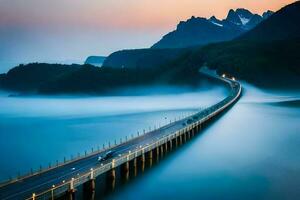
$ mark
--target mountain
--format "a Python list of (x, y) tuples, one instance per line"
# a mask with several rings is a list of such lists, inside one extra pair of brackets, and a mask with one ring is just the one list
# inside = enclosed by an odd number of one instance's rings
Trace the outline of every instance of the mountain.
[(134, 49), (132, 50), (126, 50), (118, 51), (109, 55), (103, 64), (103, 66), (107, 67), (118, 68), (139, 68), (143, 69), (152, 68), (157, 68), (164, 64), (169, 62), (173, 60), (178, 57), (181, 53), (185, 51), (184, 49)]
[[(279, 40), (291, 39), (300, 38), (300, 1), (298, 1), (285, 7), (273, 14), (266, 20), (259, 24), (257, 27), (242, 35), (237, 39), (241, 40), (260, 40), (264, 41)], [(264, 15), (266, 16), (269, 14), (267, 13)]]
[(193, 46), (206, 45), (206, 44), (231, 40), (239, 36), (243, 33), (253, 28), (264, 20), (271, 16), (272, 12), (268, 11), (264, 13), (264, 17), (257, 14), (253, 14), (248, 10), (240, 8), (235, 10), (231, 9), (228, 13), (226, 19), (220, 20), (213, 16), (209, 19), (197, 17), (192, 17), (183, 23), (183, 21), (178, 24), (176, 30), (169, 33), (162, 38), (162, 39), (152, 46), (152, 48), (184, 48)]
[[(246, 31), (254, 27), (263, 20), (263, 17), (252, 13), (245, 9), (239, 9), (235, 10), (230, 10), (225, 20), (220, 20), (213, 16), (209, 19), (197, 17), (192, 17), (185, 22), (180, 22), (178, 25), (176, 30), (166, 35), (150, 49), (139, 49), (118, 51), (108, 56), (108, 57), (103, 64), (105, 66), (117, 68), (153, 68), (158, 67), (167, 63), (178, 56), (184, 49), (193, 47), (208, 45), (206, 44), (225, 41), (229, 41), (239, 36)], [(265, 13), (265, 20), (273, 12), (269, 11)]]
[[(300, 89), (300, 20), (300, 2), (296, 2), (281, 9), (268, 18), (250, 31), (239, 38), (232, 41), (212, 44), (199, 48), (188, 56), (189, 63), (194, 66), (205, 65), (217, 70), (218, 74), (229, 74), (234, 76), (239, 79), (244, 80), (259, 87), (269, 89)], [(188, 61), (180, 61), (184, 63)], [(198, 60), (203, 61), (202, 63)]]
[[(56, 65), (35, 63), (16, 67), (5, 74), (0, 74), (0, 88), (20, 92), (31, 91), (43, 94), (65, 94), (84, 93), (101, 94), (109, 92), (116, 88), (160, 84), (164, 84), (198, 86), (198, 81), (205, 79), (199, 75), (199, 67), (206, 66), (216, 70), (220, 74), (224, 73), (235, 76), (237, 79), (244, 80), (259, 87), (270, 89), (300, 89), (300, 40), (299, 35), (300, 19), (299, 15), (300, 11), (299, 1), (283, 8), (275, 13), (265, 12), (265, 20), (248, 32), (231, 41), (217, 43), (190, 48), (178, 49), (149, 49), (120, 51), (112, 54), (105, 61), (104, 66), (100, 68), (90, 65)], [(221, 28), (237, 28), (241, 27), (245, 30), (251, 21), (255, 21), (255, 14), (250, 18), (249, 12), (242, 10), (231, 11), (229, 18), (221, 21), (214, 17), (207, 20), (199, 18), (192, 18), (190, 23), (182, 22), (179, 29), (199, 23)], [(250, 20), (245, 24), (246, 19)], [(235, 16), (239, 16), (239, 21)]]
[(269, 10), (265, 12), (264, 11), (263, 16), (262, 14), (263, 19), (267, 19), (268, 18), (273, 14), (274, 14), (274, 12)]
[(102, 66), (102, 65), (104, 62), (106, 58), (107, 57), (101, 56), (90, 56), (86, 59), (85, 64), (88, 64), (96, 66)]
[(204, 45), (210, 43), (223, 41), (230, 40), (240, 35), (242, 31), (238, 29), (234, 29), (226, 26), (224, 28), (222, 23), (218, 23), (218, 20), (211, 21), (208, 19), (196, 17), (193, 17), (185, 22), (179, 22), (176, 30), (167, 34), (158, 42), (150, 48), (182, 48), (200, 45)]

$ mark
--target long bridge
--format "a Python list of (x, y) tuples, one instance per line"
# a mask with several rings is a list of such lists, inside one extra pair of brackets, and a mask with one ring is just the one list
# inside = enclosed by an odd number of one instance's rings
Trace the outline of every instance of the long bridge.
[[(76, 188), (83, 185), (91, 191), (95, 190), (95, 179), (101, 175), (105, 175), (112, 180), (116, 180), (116, 169), (120, 167), (126, 176), (129, 172), (129, 168), (133, 168), (144, 167), (146, 159), (151, 159), (158, 156), (171, 149), (175, 146), (179, 145), (192, 138), (201, 131), (204, 126), (234, 104), (240, 97), (242, 90), (241, 84), (233, 79), (214, 76), (224, 82), (230, 89), (229, 95), (220, 102), (197, 113), (164, 126), (158, 128), (147, 133), (123, 142), (121, 144), (113, 146), (96, 151), (91, 154), (67, 163), (53, 167), (48, 170), (37, 173), (0, 185), (0, 200), (12, 200), (21, 199), (25, 200), (54, 199), (61, 198), (70, 200), (75, 198)], [(104, 157), (110, 151), (112, 156), (99, 162), (99, 156)]]

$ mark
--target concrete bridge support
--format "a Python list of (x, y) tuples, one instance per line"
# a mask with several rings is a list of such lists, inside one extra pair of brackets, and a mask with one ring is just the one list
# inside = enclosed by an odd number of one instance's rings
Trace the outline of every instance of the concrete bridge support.
[(114, 180), (116, 179), (116, 171), (114, 168), (112, 169), (108, 172), (108, 177), (109, 179)]
[(164, 154), (164, 148), (162, 144), (160, 147), (160, 152), (162, 158)]
[(129, 165), (130, 167), (129, 162), (128, 160), (127, 162), (126, 162), (121, 165), (121, 169), (123, 173), (127, 173), (129, 170)]
[(145, 153), (143, 152), (141, 156), (141, 167), (143, 173), (145, 169)]
[(116, 179), (116, 169), (115, 168), (111, 169), (111, 170), (107, 172), (107, 186), (109, 189), (109, 190), (113, 191), (115, 189)]
[(75, 190), (69, 190), (66, 195), (66, 199), (69, 200), (75, 200)]
[(148, 153), (148, 159), (149, 167), (152, 167), (153, 161), (153, 150), (150, 150)]
[(69, 189), (66, 194), (66, 199), (69, 200), (74, 200), (75, 198), (75, 193), (76, 191), (74, 185), (74, 178), (72, 178), (70, 184)]
[(157, 146), (155, 150), (156, 161), (159, 161), (160, 151), (159, 146)]
[(159, 146), (157, 146), (155, 150), (156, 151), (155, 154), (156, 158), (159, 158)]
[(96, 186), (94, 177), (93, 179), (89, 180), (91, 181), (86, 182), (84, 186), (86, 191), (91, 192), (95, 191)]
[[(194, 137), (195, 133), (196, 132), (192, 130), (191, 132), (191, 136)], [(197, 125), (197, 129), (196, 133), (198, 133), (199, 132), (198, 127)]]
[(91, 180), (85, 183), (84, 182), (83, 189), (83, 193), (84, 199), (88, 199), (90, 200), (94, 199), (95, 195), (95, 191), (96, 187), (95, 178), (92, 178)]
[(141, 163), (145, 163), (145, 153), (142, 153), (141, 158), (140, 156)]
[(182, 140), (183, 136), (184, 135), (180, 135), (179, 138), (179, 145), (182, 145), (183, 141), (182, 142), (183, 138)]
[(133, 173), (136, 178), (137, 174), (137, 158), (134, 158), (132, 161), (132, 163)]
[(129, 172), (130, 164), (128, 160), (127, 162), (126, 162), (121, 165), (121, 169), (122, 179), (126, 181), (129, 180)]
[(171, 139), (170, 138), (169, 145), (170, 151), (172, 151), (173, 144), (173, 140)]
[(147, 159), (148, 158), (150, 160), (154, 159), (153, 158), (153, 151), (151, 149), (148, 153)]

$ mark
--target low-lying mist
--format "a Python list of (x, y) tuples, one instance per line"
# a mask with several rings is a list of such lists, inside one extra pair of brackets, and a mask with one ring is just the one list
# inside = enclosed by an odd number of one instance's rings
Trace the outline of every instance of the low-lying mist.
[[(140, 133), (144, 130), (166, 124), (175, 119), (181, 118), (199, 110), (222, 100), (226, 95), (226, 89), (220, 87), (192, 90), (185, 88), (171, 88), (139, 88), (144, 91), (149, 95), (143, 95), (135, 88), (139, 95), (125, 96), (123, 95), (107, 96), (98, 97), (84, 96), (20, 96), (10, 97), (8, 93), (0, 93), (0, 156), (2, 160), (0, 167), (0, 180), (8, 178), (9, 175), (15, 175), (19, 172), (23, 173), (28, 172), (30, 168), (37, 169), (41, 165), (46, 167), (50, 163), (54, 164), (57, 160), (62, 161), (64, 157), (70, 158), (70, 155), (83, 154), (85, 150), (89, 151), (109, 142), (119, 141), (120, 138), (131, 137), (132, 133), (136, 137), (138, 130)], [(158, 94), (157, 90), (166, 92)], [(149, 91), (154, 91), (151, 96)], [(11, 160), (12, 157), (19, 158)]]
[[(220, 100), (226, 96), (227, 89), (223, 87), (213, 87), (198, 89), (193, 89), (181, 87), (141, 87), (139, 88), (129, 88), (121, 90), (113, 96), (103, 96), (99, 97), (93, 96), (30, 96), (23, 97), (21, 96), (13, 97), (8, 97), (6, 93), (1, 93), (0, 115), (21, 116), (34, 116), (38, 117), (47, 116), (67, 116), (71, 117), (80, 116), (91, 115), (95, 116), (100, 115), (110, 115), (130, 113), (166, 110), (195, 109), (211, 105), (211, 104)], [(132, 95), (124, 95), (129, 93), (129, 90)]]

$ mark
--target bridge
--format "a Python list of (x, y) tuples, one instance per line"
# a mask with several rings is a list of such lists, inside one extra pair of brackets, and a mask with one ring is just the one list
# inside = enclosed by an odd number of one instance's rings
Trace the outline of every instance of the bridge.
[[(128, 176), (130, 166), (135, 169), (139, 167), (145, 167), (145, 159), (151, 159), (160, 155), (178, 145), (182, 144), (189, 139), (200, 133), (203, 127), (235, 103), (240, 97), (242, 89), (241, 85), (233, 78), (231, 79), (224, 76), (220, 77), (207, 73), (206, 74), (219, 79), (225, 83), (230, 89), (228, 96), (218, 103), (186, 118), (175, 121), (144, 134), (142, 134), (137, 137), (131, 139), (127, 139), (119, 144), (95, 151), (91, 154), (57, 166), (51, 167), (47, 170), (36, 173), (5, 183), (0, 186), (0, 200), (9, 200), (24, 199), (29, 200), (66, 198), (67, 199), (74, 199), (74, 195), (78, 187), (83, 185), (91, 191), (95, 190), (95, 179), (103, 174), (112, 181), (116, 179), (116, 169), (121, 168), (123, 172), (124, 176)], [(109, 152), (113, 152), (110, 157), (102, 161), (98, 160), (99, 156), (104, 157)]]

